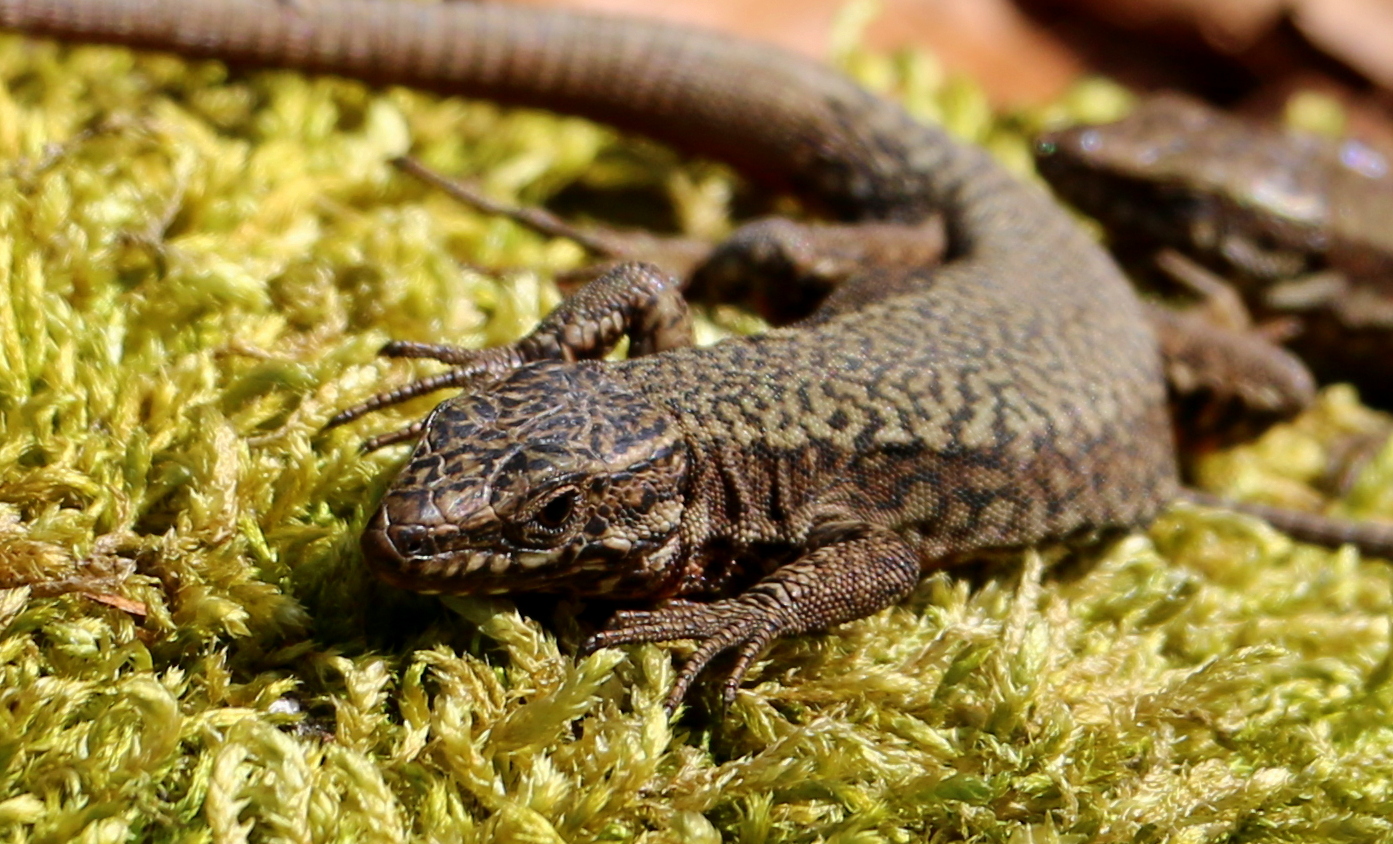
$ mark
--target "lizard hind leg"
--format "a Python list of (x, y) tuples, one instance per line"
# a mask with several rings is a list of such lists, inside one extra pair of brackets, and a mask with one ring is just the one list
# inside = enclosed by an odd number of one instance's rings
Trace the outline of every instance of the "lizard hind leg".
[(699, 646), (681, 667), (664, 704), (669, 713), (677, 709), (694, 681), (716, 656), (727, 650), (735, 651), (735, 662), (722, 684), (723, 699), (730, 704), (753, 661), (778, 637), (823, 628), (870, 615), (899, 601), (913, 589), (922, 573), (918, 553), (892, 530), (868, 527), (851, 538), (821, 546), (765, 577), (740, 595), (703, 604), (687, 602), (651, 610), (626, 612), (616, 615), (608, 628), (591, 636), (582, 646), (583, 654), (618, 645), (688, 639), (696, 640)]
[(716, 247), (694, 271), (689, 295), (702, 300), (745, 303), (775, 324), (785, 324), (812, 316), (814, 321), (859, 309), (876, 301), (910, 291), (924, 283), (924, 270), (941, 262), (947, 251), (947, 231), (941, 216), (914, 222), (868, 221), (853, 223), (808, 222), (776, 217), (762, 218), (744, 224)]

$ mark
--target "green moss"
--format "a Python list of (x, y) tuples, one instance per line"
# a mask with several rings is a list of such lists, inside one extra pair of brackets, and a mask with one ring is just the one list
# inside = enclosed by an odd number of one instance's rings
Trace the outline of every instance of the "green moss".
[[(556, 840), (737, 841), (1362, 841), (1393, 837), (1393, 725), (1388, 633), (1393, 577), (1385, 564), (1296, 545), (1250, 518), (1177, 506), (1149, 532), (1076, 554), (1052, 569), (1034, 552), (993, 569), (937, 573), (906, 604), (830, 632), (777, 642), (725, 716), (667, 721), (658, 704), (672, 676), (672, 648), (646, 646), (574, 659), (574, 605), (523, 615), (508, 601), (439, 601), (387, 591), (362, 573), (355, 536), (402, 450), (361, 456), (358, 440), (416, 419), (430, 404), (422, 400), (323, 435), (319, 428), (333, 412), (412, 376), (412, 367), (373, 356), (388, 337), (485, 345), (515, 338), (559, 299), (550, 276), (584, 260), (578, 249), (461, 208), (392, 171), (385, 160), (408, 149), (446, 170), (476, 175), (493, 195), (537, 202), (574, 183), (666, 191), (686, 228), (713, 236), (725, 227), (732, 189), (723, 173), (575, 121), (289, 74), (246, 74), (106, 49), (67, 49), (3, 38), (0, 57), (0, 555), (0, 841)], [(1331, 449), (1378, 425), (1347, 391), (1333, 389), (1300, 421), (1199, 467), (1210, 488), (1312, 508)], [(920, 56), (876, 57), (848, 51), (846, 60), (881, 87), (1024, 167), (1023, 128), (1040, 118), (994, 119), (978, 92)], [(1360, 518), (1393, 517), (1393, 450), (1386, 448), (1337, 509)]]

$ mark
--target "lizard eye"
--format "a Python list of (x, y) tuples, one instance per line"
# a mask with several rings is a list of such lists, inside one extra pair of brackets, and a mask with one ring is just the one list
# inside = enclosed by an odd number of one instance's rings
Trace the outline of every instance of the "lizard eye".
[(555, 496), (537, 511), (534, 520), (539, 526), (549, 530), (557, 530), (563, 527), (574, 512), (576, 500), (576, 490), (565, 490)]
[(529, 515), (516, 526), (516, 538), (528, 546), (544, 548), (551, 547), (564, 537), (567, 528), (573, 521), (577, 511), (578, 491), (573, 487), (563, 487), (553, 492), (533, 506)]

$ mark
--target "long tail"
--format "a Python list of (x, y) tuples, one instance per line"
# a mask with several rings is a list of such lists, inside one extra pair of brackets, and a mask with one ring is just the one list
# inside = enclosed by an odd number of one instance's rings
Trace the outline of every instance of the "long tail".
[[(939, 130), (919, 125), (830, 69), (796, 55), (724, 35), (654, 22), (497, 3), (453, 2), (428, 4), (379, 0), (339, 0), (302, 3), (265, 0), (1, 0), (0, 27), (69, 40), (112, 43), (248, 65), (331, 73), (378, 83), (393, 83), (576, 114), (646, 134), (689, 151), (711, 154), (745, 169), (794, 182), (794, 188), (848, 214), (901, 214), (925, 205), (925, 191), (949, 200), (964, 177), (974, 176), (983, 157), (948, 140)], [(970, 174), (952, 164), (971, 159)]]

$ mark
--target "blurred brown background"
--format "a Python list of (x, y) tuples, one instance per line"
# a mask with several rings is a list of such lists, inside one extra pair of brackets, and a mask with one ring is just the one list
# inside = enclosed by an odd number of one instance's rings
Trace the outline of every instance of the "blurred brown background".
[[(1051, 100), (1082, 75), (1101, 72), (1137, 89), (1181, 88), (1223, 105), (1270, 115), (1295, 90), (1317, 90), (1332, 96), (1347, 106), (1354, 131), (1378, 140), (1393, 140), (1393, 96), (1393, 0), (880, 0), (881, 12), (867, 33), (870, 46), (890, 49), (910, 45), (928, 47), (950, 68), (973, 76), (997, 104), (1011, 108)], [(833, 20), (845, 0), (526, 0), (663, 17), (740, 33), (818, 57), (826, 54)]]

